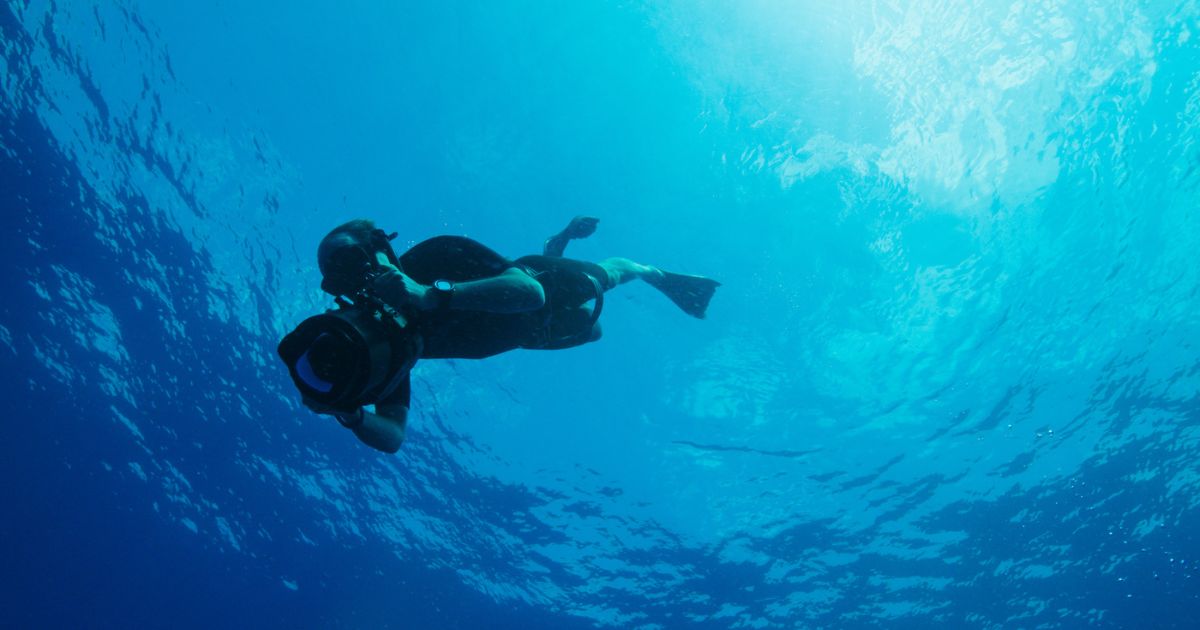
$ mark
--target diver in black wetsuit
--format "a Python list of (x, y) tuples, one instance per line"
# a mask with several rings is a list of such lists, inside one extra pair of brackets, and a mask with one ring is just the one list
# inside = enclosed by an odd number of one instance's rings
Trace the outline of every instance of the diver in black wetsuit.
[[(599, 220), (589, 217), (575, 217), (562, 232), (546, 240), (543, 253), (510, 260), (474, 240), (456, 236), (438, 236), (422, 242), (398, 257), (389, 243), (392, 238), (369, 221), (355, 220), (337, 227), (322, 240), (317, 259), (323, 276), (322, 289), (336, 297), (340, 309), (308, 319), (281, 341), (279, 350), (307, 407), (319, 413), (332, 415), (366, 444), (385, 452), (395, 452), (403, 441), (410, 398), (409, 371), (419, 358), (482, 358), (515, 349), (564, 349), (600, 339), (599, 317), (606, 291), (636, 278), (654, 286), (687, 313), (701, 319), (719, 282), (706, 278), (667, 272), (623, 258), (610, 258), (596, 264), (562, 257), (568, 241), (592, 235)], [(362, 408), (373, 403), (374, 414)]]

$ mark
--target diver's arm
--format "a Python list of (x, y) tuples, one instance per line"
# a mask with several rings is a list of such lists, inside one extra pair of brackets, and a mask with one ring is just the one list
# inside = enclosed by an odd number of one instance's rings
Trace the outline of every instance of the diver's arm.
[[(521, 269), (513, 267), (495, 277), (455, 284), (448, 303), (447, 307), (454, 310), (479, 311), (497, 313), (517, 313), (537, 310), (545, 304), (545, 296), (542, 286), (527, 273)], [(437, 296), (430, 292), (422, 302), (422, 310), (431, 310), (436, 308)]]
[[(516, 313), (537, 310), (545, 304), (545, 296), (541, 285), (523, 270), (513, 267), (494, 277), (455, 284), (454, 289), (445, 307), (452, 310), (475, 311), (498, 313)], [(391, 267), (372, 280), (372, 286), (382, 299), (394, 307), (401, 308), (410, 304), (423, 311), (435, 310), (441, 307), (438, 294)]]
[(399, 404), (387, 405), (381, 403), (376, 405), (376, 412), (372, 413), (360, 408), (361, 422), (356, 424), (353, 418), (343, 422), (354, 434), (360, 441), (377, 450), (390, 454), (397, 453), (405, 437), (406, 422), (408, 410), (407, 406)]
[(388, 453), (396, 453), (405, 437), (405, 428), (408, 409), (407, 400), (403, 403), (376, 403), (376, 413), (367, 412), (362, 406), (352, 412), (336, 409), (305, 397), (303, 401), (306, 407), (319, 414), (333, 416), (342, 426), (351, 430), (360, 441), (378, 450)]

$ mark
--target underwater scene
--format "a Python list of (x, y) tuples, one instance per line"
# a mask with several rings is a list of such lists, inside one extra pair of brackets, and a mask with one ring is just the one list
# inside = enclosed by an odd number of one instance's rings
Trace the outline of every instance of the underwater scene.
[[(1200, 2), (1193, 0), (853, 0), (632, 0), (425, 2), (6, 0), (0, 6), (0, 242), (5, 298), (0, 306), (3, 424), (0, 626), (8, 628), (1200, 628)], [(358, 218), (375, 222), (370, 232), (330, 232)], [(432, 243), (456, 245), (421, 259)]]

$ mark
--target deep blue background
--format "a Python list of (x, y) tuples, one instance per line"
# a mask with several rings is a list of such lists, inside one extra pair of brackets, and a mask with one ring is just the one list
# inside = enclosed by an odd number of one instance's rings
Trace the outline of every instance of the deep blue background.
[[(422, 8), (386, 3), (213, 4), (8, 2), (0, 10), (5, 65), (0, 70), (0, 198), (6, 297), (0, 308), (5, 422), (2, 624), (20, 627), (933, 627), (1194, 627), (1200, 619), (1196, 580), (1200, 436), (1197, 187), (1200, 98), (1196, 7), (1185, 3), (861, 3), (844, 10), (799, 3), (469, 3)], [(326, 229), (353, 216), (371, 216), (409, 243), (440, 233), (465, 233), (516, 257), (579, 212), (602, 217), (599, 233), (569, 250), (586, 259), (622, 255), (724, 282), (706, 321), (689, 320), (646, 286), (622, 287), (605, 308), (605, 339), (582, 349), (418, 365), (408, 443), (397, 457), (383, 457), (299, 406), (273, 351), (279, 335), (323, 306), (312, 253)]]

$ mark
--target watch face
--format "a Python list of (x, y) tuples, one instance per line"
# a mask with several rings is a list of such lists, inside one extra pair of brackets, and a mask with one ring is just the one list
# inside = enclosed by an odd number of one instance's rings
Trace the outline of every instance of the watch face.
[(447, 280), (436, 280), (433, 284), (434, 288), (440, 291), (449, 291), (453, 289), (453, 283)]

